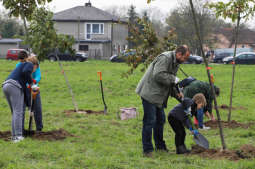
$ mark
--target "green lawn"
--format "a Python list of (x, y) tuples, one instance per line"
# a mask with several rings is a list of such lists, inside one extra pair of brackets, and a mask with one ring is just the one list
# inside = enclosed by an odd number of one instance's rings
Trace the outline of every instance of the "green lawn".
[[(170, 153), (158, 152), (154, 154), (154, 158), (144, 158), (142, 154), (141, 134), (143, 111), (140, 98), (134, 92), (135, 88), (143, 73), (138, 70), (131, 76), (127, 79), (121, 78), (121, 74), (125, 72), (128, 68), (125, 64), (111, 63), (107, 61), (96, 61), (90, 60), (87, 62), (80, 63), (76, 62), (63, 62), (64, 68), (67, 74), (80, 109), (103, 110), (103, 106), (101, 98), (100, 87), (97, 75), (97, 71), (102, 71), (105, 94), (109, 114), (107, 116), (101, 115), (90, 115), (74, 114), (70, 116), (66, 116), (63, 112), (65, 110), (74, 109), (70, 95), (63, 76), (57, 63), (51, 63), (47, 61), (41, 63), (42, 79), (40, 85), (43, 109), (44, 131), (50, 131), (56, 129), (63, 128), (78, 137), (69, 137), (62, 141), (51, 142), (34, 140), (27, 138), (23, 141), (17, 144), (0, 140), (0, 168), (47, 168), (58, 169), (67, 168), (84, 168), (127, 169), (131, 168), (144, 169), (172, 168), (181, 169), (185, 168), (218, 169), (229, 168), (244, 169), (251, 169), (255, 167), (255, 160), (241, 160), (237, 162), (225, 160), (216, 160), (204, 159), (197, 156), (175, 155), (174, 136), (173, 132), (168, 123), (165, 124), (165, 131), (164, 135), (167, 146), (170, 150)], [(255, 106), (254, 102), (255, 96), (255, 66), (249, 66), (243, 65), (236, 68), (236, 77), (233, 101), (233, 106), (238, 107), (242, 106), (248, 108), (248, 110), (242, 110), (238, 109), (233, 111), (233, 119), (243, 123), (255, 121)], [(212, 65), (212, 72), (215, 78), (215, 84), (221, 88), (221, 94), (218, 100), (218, 104), (229, 104), (229, 98), (232, 69), (231, 65)], [(255, 144), (255, 126), (248, 129), (224, 129), (225, 141), (229, 149), (239, 149), (240, 145), (245, 144)], [(0, 131), (6, 131), (11, 129), (11, 113), (6, 101), (3, 96), (3, 92), (0, 92)], [(122, 121), (117, 118), (117, 113), (121, 107), (137, 107), (140, 114), (137, 119)], [(204, 65), (181, 65), (185, 72), (201, 80), (207, 80), (206, 72)], [(16, 62), (10, 61), (0, 60), (0, 81), (2, 83), (15, 66)], [(209, 139), (211, 148), (220, 148), (221, 144), (218, 130), (211, 130), (202, 133)], [(164, 111), (167, 113), (177, 102), (172, 97), (169, 101), (168, 108)], [(190, 147), (193, 143), (192, 136), (188, 133), (186, 140), (187, 146)], [(223, 120), (227, 120), (227, 110), (219, 110)], [(177, 77), (184, 78), (183, 74), (179, 72)], [(25, 116), (28, 117), (28, 111)], [(26, 129), (28, 124), (26, 120)]]

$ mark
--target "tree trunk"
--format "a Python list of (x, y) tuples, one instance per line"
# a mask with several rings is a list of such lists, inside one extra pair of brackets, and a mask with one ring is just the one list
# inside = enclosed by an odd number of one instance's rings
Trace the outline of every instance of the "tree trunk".
[(56, 51), (55, 50), (55, 55), (58, 61), (58, 63), (61, 69), (61, 71), (63, 74), (65, 78), (66, 83), (69, 89), (70, 93), (72, 97), (72, 102), (76, 112), (78, 112), (79, 108), (78, 110), (77, 102), (75, 100), (74, 93), (73, 95), (72, 89), (67, 77), (63, 68), (63, 66), (59, 59), (59, 58)]
[(240, 12), (239, 10), (238, 16), (236, 29), (235, 34), (235, 45), (233, 59), (233, 63), (232, 78), (231, 88), (230, 95), (230, 103), (229, 107), (228, 122), (232, 121), (231, 120), (231, 116), (232, 104), (233, 90), (234, 86), (235, 70), (235, 64), (236, 52), (238, 37), (239, 28), (240, 20), (241, 19), (240, 16)]
[(194, 8), (192, 0), (189, 0), (193, 16), (194, 24), (197, 36), (199, 40), (200, 46), (200, 48), (202, 52), (202, 56), (204, 60), (207, 72), (208, 78), (211, 88), (213, 94), (214, 104), (217, 116), (218, 123), (220, 132), (220, 136), (223, 150), (227, 149), (226, 148), (226, 145), (224, 139), (223, 131), (221, 123), (221, 120), (218, 108), (217, 103), (215, 92), (215, 90), (211, 79), (210, 72), (208, 68), (208, 63), (205, 56), (203, 49), (203, 46), (199, 31), (199, 30), (196, 17)]
[[(23, 21), (25, 32), (26, 42), (29, 43), (28, 36), (28, 30), (25, 16), (23, 12), (23, 10), (21, 16), (21, 17)], [(29, 54), (30, 56), (30, 50), (28, 50)], [(29, 46), (30, 48), (30, 44), (26, 44)]]

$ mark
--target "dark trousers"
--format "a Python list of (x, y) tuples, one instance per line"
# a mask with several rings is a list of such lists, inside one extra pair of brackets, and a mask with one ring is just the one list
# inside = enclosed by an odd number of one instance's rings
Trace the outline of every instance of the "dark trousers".
[(165, 141), (163, 139), (163, 132), (165, 120), (165, 114), (163, 108), (159, 108), (152, 104), (142, 98), (142, 102), (144, 111), (143, 124), (142, 135), (143, 151), (146, 153), (151, 152), (153, 151), (152, 138), (152, 131), (153, 129), (154, 140), (156, 149), (166, 149)]
[[(34, 113), (34, 118), (36, 126), (36, 130), (39, 131), (41, 131), (43, 128), (42, 113), (42, 108), (41, 101), (40, 92), (35, 96), (37, 97), (33, 100), (34, 104), (32, 112), (33, 111)], [(25, 115), (24, 113), (23, 120), (23, 131), (24, 129), (24, 123), (25, 119)], [(25, 108), (24, 106), (24, 110), (25, 112)]]
[(183, 142), (185, 142), (185, 138), (186, 134), (185, 129), (182, 122), (179, 120), (175, 118), (170, 115), (168, 117), (168, 121), (173, 130), (174, 130), (175, 134), (175, 143), (176, 147), (186, 144)]
[(41, 131), (43, 128), (42, 113), (42, 109), (41, 102), (40, 91), (36, 96), (35, 101), (34, 99), (35, 104), (34, 102), (34, 108), (33, 113), (34, 111), (34, 117), (36, 126), (36, 130), (39, 131)]

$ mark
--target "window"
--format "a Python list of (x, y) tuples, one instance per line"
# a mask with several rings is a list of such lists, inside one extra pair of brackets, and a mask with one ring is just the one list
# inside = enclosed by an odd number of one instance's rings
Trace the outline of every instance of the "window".
[(10, 52), (11, 54), (15, 54), (18, 53), (14, 50), (11, 50)]
[(82, 51), (88, 51), (89, 50), (88, 45), (79, 45), (79, 50)]
[(93, 24), (92, 27), (93, 34), (99, 34), (99, 26), (100, 28), (99, 24)]
[(102, 23), (87, 23), (86, 26), (86, 39), (90, 39), (89, 40), (91, 39), (91, 34), (104, 34), (104, 24)]
[(255, 59), (255, 55), (253, 54), (248, 54), (247, 58), (250, 59)]
[(245, 54), (238, 56), (238, 59), (247, 59), (247, 55)]

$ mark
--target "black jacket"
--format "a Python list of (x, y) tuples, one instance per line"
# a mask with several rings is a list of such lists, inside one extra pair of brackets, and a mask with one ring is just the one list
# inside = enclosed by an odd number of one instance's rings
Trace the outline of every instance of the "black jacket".
[(190, 111), (192, 116), (195, 115), (196, 115), (196, 105), (193, 101), (193, 100), (188, 98), (184, 98), (184, 99), (181, 103), (177, 105), (169, 112), (168, 116), (171, 116), (180, 121), (189, 129), (192, 128), (192, 122), (189, 120), (187, 112), (189, 108), (192, 111)]

